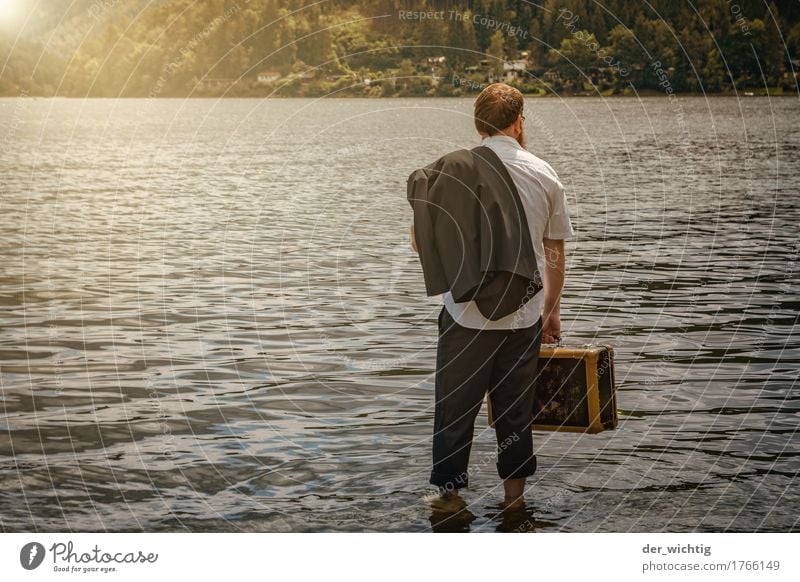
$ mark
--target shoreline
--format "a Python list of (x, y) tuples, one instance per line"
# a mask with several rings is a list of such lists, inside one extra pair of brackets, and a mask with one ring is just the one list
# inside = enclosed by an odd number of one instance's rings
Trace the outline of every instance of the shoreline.
[[(201, 99), (225, 100), (230, 99), (252, 99), (271, 100), (302, 99), (311, 100), (330, 99), (353, 100), (372, 100), (377, 101), (395, 99), (423, 99), (444, 100), (475, 99), (479, 93), (454, 96), (446, 95), (399, 95), (385, 96), (351, 95), (314, 96), (292, 95), (198, 95), (176, 96), (72, 96), (54, 95), (6, 94), (0, 95), (0, 99), (43, 99), (83, 100), (87, 99), (102, 100), (138, 100), (159, 101)], [(638, 93), (605, 95), (601, 94), (542, 94), (534, 93), (522, 94), (527, 99), (602, 99), (671, 98), (667, 94), (657, 91), (647, 90)], [(784, 98), (800, 98), (800, 91), (775, 93), (766, 91), (757, 92), (751, 91), (743, 91), (738, 93), (728, 92), (703, 93), (697, 92), (674, 93), (675, 97), (710, 98), (755, 98), (759, 97)]]

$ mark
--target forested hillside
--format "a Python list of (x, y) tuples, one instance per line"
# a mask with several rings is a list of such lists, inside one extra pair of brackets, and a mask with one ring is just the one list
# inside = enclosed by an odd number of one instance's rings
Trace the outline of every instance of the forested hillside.
[[(794, 1), (732, 0), (598, 0), (543, 0), (535, 4), (521, 0), (490, 0), (423, 2), (388, 0), (361, 2), (350, 0), (106, 0), (84, 1), (53, 0), (36, 3), (34, 11), (0, 25), (0, 95), (121, 96), (158, 97), (174, 96), (455, 95), (478, 91), (485, 83), (503, 79), (530, 93), (617, 94), (640, 92), (797, 92), (796, 70), (800, 67), (800, 2)], [(23, 11), (25, 0), (15, 0)]]

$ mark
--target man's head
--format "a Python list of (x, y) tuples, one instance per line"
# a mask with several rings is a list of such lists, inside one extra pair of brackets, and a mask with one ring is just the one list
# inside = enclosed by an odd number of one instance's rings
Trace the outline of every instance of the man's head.
[(515, 138), (524, 149), (525, 145), (523, 107), (523, 96), (520, 91), (504, 83), (495, 83), (488, 86), (480, 93), (475, 102), (474, 109), (474, 120), (476, 129), (483, 137), (501, 134)]

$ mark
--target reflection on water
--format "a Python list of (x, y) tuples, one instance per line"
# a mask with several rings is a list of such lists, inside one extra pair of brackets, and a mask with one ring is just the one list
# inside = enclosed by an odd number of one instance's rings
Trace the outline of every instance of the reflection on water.
[(621, 427), (601, 435), (535, 434), (539, 470), (531, 482), (526, 510), (511, 515), (497, 507), (502, 489), (494, 470), (493, 439), (484, 414), (478, 417), (466, 511), (445, 520), (428, 503), (437, 299), (424, 297), (421, 269), (406, 240), (410, 209), (404, 197), (408, 172), (451, 149), (473, 145), (468, 99), (145, 101), (0, 100), (0, 123), (5, 128), (0, 160), (0, 387), (0, 531), (40, 530), (181, 531), (787, 531), (798, 529), (798, 363), (798, 238), (800, 174), (796, 100), (680, 98), (681, 116), (667, 99), (529, 100), (529, 147), (556, 167), (569, 191), (578, 238), (571, 244), (564, 307), (565, 335), (574, 343), (609, 342), (617, 351)]

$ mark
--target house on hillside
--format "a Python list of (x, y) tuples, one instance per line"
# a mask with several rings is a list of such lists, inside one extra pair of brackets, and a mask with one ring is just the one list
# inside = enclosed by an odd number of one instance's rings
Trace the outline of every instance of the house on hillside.
[(280, 78), (280, 72), (273, 70), (266, 70), (258, 73), (257, 76), (257, 83), (262, 84), (270, 83)]
[(525, 77), (527, 72), (528, 64), (527, 59), (516, 59), (503, 62), (503, 75), (505, 82), (510, 82), (516, 79), (521, 79)]

